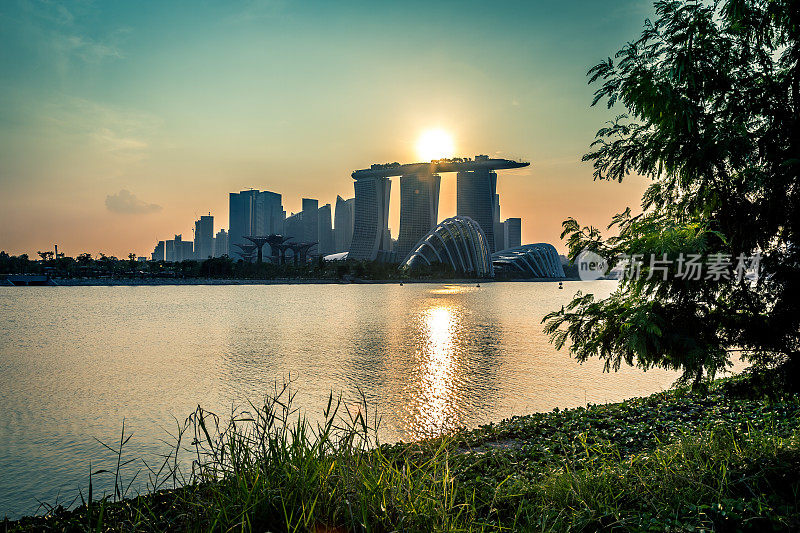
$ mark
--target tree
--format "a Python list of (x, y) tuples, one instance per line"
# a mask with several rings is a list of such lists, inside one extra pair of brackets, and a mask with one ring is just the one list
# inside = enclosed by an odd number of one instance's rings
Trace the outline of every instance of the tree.
[[(568, 306), (545, 317), (547, 331), (559, 349), (569, 341), (571, 353), (582, 361), (595, 355), (606, 361), (606, 369), (625, 364), (682, 369), (684, 380), (700, 381), (728, 365), (732, 352), (739, 351), (758, 368), (781, 364), (796, 385), (800, 367), (800, 289), (800, 257), (797, 245), (800, 221), (800, 11), (792, 0), (730, 0), (723, 2), (658, 1), (655, 5), (657, 20), (646, 21), (641, 37), (589, 71), (590, 83), (599, 84), (592, 106), (604, 101), (611, 108), (620, 104), (628, 111), (600, 130), (585, 160), (593, 162), (595, 179), (621, 180), (633, 172), (653, 180), (642, 200), (642, 214), (633, 216), (629, 210), (616, 216), (610, 225), (618, 234), (605, 240), (596, 228), (582, 227), (573, 218), (564, 222), (562, 238), (567, 237), (571, 259), (587, 248), (612, 261), (622, 255), (665, 258), (669, 263), (666, 279), (646, 262), (638, 279), (625, 279), (611, 297), (601, 300), (579, 293)], [(760, 256), (761, 275), (753, 282), (742, 276), (691, 280), (679, 279), (680, 258), (690, 254), (729, 259)]]

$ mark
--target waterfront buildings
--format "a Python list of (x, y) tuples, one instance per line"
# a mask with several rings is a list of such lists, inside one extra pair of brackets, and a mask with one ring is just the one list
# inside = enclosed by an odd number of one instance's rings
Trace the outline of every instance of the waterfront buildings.
[(449, 265), (457, 272), (474, 274), (480, 277), (490, 277), (494, 275), (490, 252), (485, 234), (478, 223), (469, 217), (456, 216), (444, 220), (439, 224), (414, 246), (412, 251), (403, 260), (402, 265), (411, 269), (432, 265), (437, 263)]
[[(330, 203), (320, 207), (318, 199), (302, 198), (302, 210), (287, 217), (279, 193), (251, 189), (229, 194), (229, 229), (214, 236), (214, 222), (211, 214), (201, 217), (195, 223), (194, 258), (201, 260), (226, 254), (234, 260), (245, 257), (241, 254), (252, 245), (251, 239), (279, 235), (298, 243), (316, 243), (310, 253), (324, 256), (347, 251), (349, 259), (360, 260), (402, 261), (421, 239), (437, 226), (441, 173), (456, 173), (457, 199), (457, 216), (466, 217), (479, 225), (490, 253), (521, 245), (520, 218), (510, 218), (500, 223), (500, 199), (497, 189), (498, 170), (524, 167), (530, 163), (505, 159), (493, 159), (484, 155), (473, 158), (457, 158), (436, 160), (426, 163), (401, 164), (395, 163), (371, 165), (368, 169), (353, 171), (355, 197), (347, 200), (337, 195), (335, 214)], [(392, 176), (398, 176), (400, 183), (400, 226), (397, 240), (393, 240), (388, 223)], [(168, 260), (179, 260), (185, 256), (186, 244), (176, 245), (173, 238), (150, 255)]]
[(335, 252), (339, 253), (348, 251), (352, 240), (354, 221), (354, 197), (346, 200), (337, 195), (335, 207), (334, 224), (334, 244)]
[(199, 260), (203, 260), (213, 256), (214, 252), (213, 243), (214, 245), (214, 221), (213, 216), (209, 215), (200, 217), (195, 223), (195, 233), (194, 244), (195, 258)]
[(497, 206), (497, 222), (499, 222), (499, 200), (496, 195), (497, 175), (496, 170), (525, 167), (530, 163), (503, 159), (493, 159), (481, 154), (473, 158), (458, 158), (435, 160), (428, 163), (417, 163), (402, 165), (398, 163), (374, 164), (368, 169), (353, 171), (352, 176), (355, 181), (355, 200), (354, 231), (349, 257), (353, 259), (372, 260), (391, 257), (391, 241), (388, 231), (388, 202), (390, 190), (389, 176), (401, 176), (401, 222), (397, 247), (400, 254), (414, 244), (414, 238), (425, 234), (423, 228), (430, 228), (436, 221), (438, 207), (439, 173), (457, 172), (457, 214), (469, 217), (481, 227), (490, 251), (495, 251), (495, 206)]

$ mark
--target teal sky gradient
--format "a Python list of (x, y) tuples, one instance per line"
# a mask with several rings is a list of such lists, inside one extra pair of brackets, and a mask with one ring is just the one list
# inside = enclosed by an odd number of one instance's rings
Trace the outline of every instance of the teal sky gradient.
[[(589, 109), (593, 89), (586, 84), (585, 71), (635, 37), (652, 11), (649, 1), (596, 2), (299, 2), (119, 2), (8, 0), (0, 6), (0, 247), (8, 252), (33, 254), (56, 243), (65, 253), (149, 254), (156, 241), (180, 233), (190, 239), (194, 218), (211, 211), (217, 228), (227, 226), (227, 193), (251, 187), (282, 193), (287, 211), (299, 211), (301, 197), (318, 198), (322, 204), (354, 195), (350, 172), (376, 162), (417, 160), (414, 145), (422, 131), (440, 127), (452, 133), (459, 155), (487, 154), (530, 159), (532, 167), (500, 175), (501, 217), (523, 217), (523, 242), (550, 242), (563, 249), (558, 237), (561, 220), (573, 215), (583, 222), (604, 225), (611, 214), (637, 202), (644, 185), (639, 177), (620, 184), (592, 182), (590, 166), (580, 162), (598, 127), (621, 110)], [(455, 177), (444, 175), (440, 219), (455, 214)], [(127, 210), (105, 200), (125, 189), (134, 196)], [(392, 232), (397, 236), (399, 186), (395, 181), (392, 192)]]

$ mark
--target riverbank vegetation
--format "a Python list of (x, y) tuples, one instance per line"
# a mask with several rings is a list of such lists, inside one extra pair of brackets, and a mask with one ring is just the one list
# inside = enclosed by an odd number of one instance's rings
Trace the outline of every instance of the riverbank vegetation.
[(421, 442), (380, 445), (376, 437), (377, 420), (366, 404), (354, 407), (331, 398), (322, 424), (313, 425), (294, 410), (289, 389), (279, 390), (262, 404), (238, 413), (227, 422), (201, 409), (188, 418), (178, 446), (194, 458), (189, 472), (180, 472), (173, 451), (161, 467), (146, 470), (155, 492), (123, 499), (129, 480), (116, 479), (117, 492), (102, 497), (83, 491), (83, 505), (73, 510), (51, 509), (46, 515), (4, 524), (7, 531), (228, 530), (245, 531), (589, 531), (603, 529), (634, 531), (788, 531), (800, 529), (800, 398), (775, 386), (773, 376), (747, 374), (714, 382), (707, 394), (696, 394), (686, 387), (620, 403), (534, 414)]
[(399, 269), (399, 264), (376, 261), (324, 261), (320, 258), (305, 264), (295, 264), (290, 260), (285, 266), (268, 262), (258, 263), (232, 259), (226, 256), (201, 260), (186, 260), (178, 262), (154, 261), (138, 261), (133, 254), (125, 260), (103, 255), (96, 258), (87, 253), (74, 258), (63, 256), (56, 259), (47, 254), (40, 260), (31, 260), (27, 255), (13, 256), (0, 251), (0, 274), (32, 274), (47, 275), (56, 280), (83, 280), (143, 282), (154, 281), (220, 279), (241, 280), (267, 280), (286, 279), (309, 280), (369, 280), (459, 279), (474, 277), (467, 273), (459, 273), (447, 264), (434, 264), (413, 270)]

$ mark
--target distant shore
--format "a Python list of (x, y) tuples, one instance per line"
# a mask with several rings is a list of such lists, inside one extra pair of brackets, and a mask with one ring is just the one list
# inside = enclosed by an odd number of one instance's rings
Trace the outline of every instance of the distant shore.
[(63, 279), (51, 279), (50, 286), (156, 286), (179, 285), (283, 285), (306, 284), (337, 284), (341, 285), (358, 284), (468, 284), (504, 282), (542, 282), (579, 281), (579, 279), (565, 278), (561, 279), (539, 278), (498, 280), (488, 279), (447, 279), (403, 280), (372, 280), (354, 279), (350, 280), (301, 278), (271, 279), (227, 279), (205, 278), (181, 278), (111, 279), (95, 278), (81, 279), (77, 278)]

